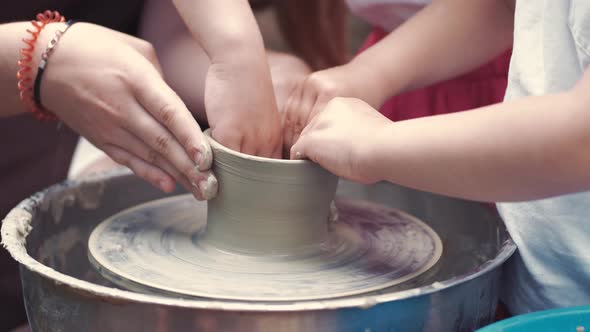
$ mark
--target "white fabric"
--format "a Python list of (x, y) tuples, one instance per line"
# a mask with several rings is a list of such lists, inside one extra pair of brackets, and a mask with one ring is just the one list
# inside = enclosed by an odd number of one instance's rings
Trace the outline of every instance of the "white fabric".
[[(590, 191), (530, 202), (498, 204), (500, 212), (520, 251), (507, 265), (504, 273), (505, 279), (503, 298), (512, 314), (518, 314), (550, 308), (579, 305), (590, 305)], [(514, 47), (511, 61), (506, 100), (532, 95), (539, 95), (567, 90), (577, 82), (590, 62), (590, 0), (517, 0), (515, 19)]]
[(429, 4), (432, 0), (347, 0), (347, 4), (354, 15), (363, 19), (372, 25), (380, 27), (386, 31), (392, 31), (401, 24), (425, 6)]
[(74, 179), (78, 177), (82, 171), (98, 160), (103, 158), (107, 155), (97, 148), (85, 139), (81, 137), (79, 140), (71, 162), (68, 174), (68, 179)]

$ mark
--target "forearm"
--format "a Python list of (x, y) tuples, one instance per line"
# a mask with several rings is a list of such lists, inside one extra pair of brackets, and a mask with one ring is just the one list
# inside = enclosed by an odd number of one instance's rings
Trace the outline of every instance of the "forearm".
[[(209, 66), (209, 60), (201, 47), (186, 30), (173, 37), (169, 35), (165, 42), (158, 41), (153, 39), (147, 39), (153, 42), (159, 57), (166, 81), (183, 100), (202, 126), (208, 123), (204, 105), (204, 91), (206, 74)], [(303, 73), (309, 73), (309, 69), (303, 61), (289, 54), (267, 50), (267, 55), (277, 102), (278, 109), (281, 109), (290, 92), (289, 88), (297, 78), (297, 74), (303, 79)]]
[[(19, 91), (17, 88), (17, 83), (16, 74), (18, 69), (17, 62), (20, 56), (19, 50), (24, 46), (22, 40), (25, 36), (25, 30), (31, 27), (30, 22), (18, 22), (20, 23), (0, 24), (0, 100), (2, 100), (2, 107), (0, 107), (0, 117), (11, 116), (24, 113), (25, 109), (19, 98)], [(46, 47), (38, 42), (36, 47)]]
[(205, 111), (212, 136), (219, 142), (227, 147), (241, 152), (263, 156), (278, 156), (281, 143), (280, 120), (273, 92), (271, 76), (261, 35), (249, 4), (246, 0), (175, 0), (176, 6), (192, 34), (207, 54), (210, 62), (205, 79), (206, 83), (204, 93)]
[(172, 38), (165, 48), (156, 47), (166, 81), (171, 87), (181, 98), (196, 118), (199, 123), (203, 125), (207, 123), (204, 101), (205, 78), (209, 67), (209, 59), (198, 43), (188, 34), (182, 34)]
[(495, 0), (464, 1), (460, 0), (438, 0), (428, 6), (391, 33), (384, 39), (355, 58), (349, 65), (358, 69), (366, 79), (362, 80), (364, 84), (371, 84), (371, 95), (366, 101), (373, 105), (380, 105), (389, 97), (401, 92), (425, 86), (463, 74), (487, 62), (510, 46), (512, 42), (513, 20), (513, 12), (505, 1)]
[[(204, 103), (204, 96), (205, 80), (209, 64), (209, 60), (202, 48), (188, 33), (182, 33), (174, 37), (168, 36), (168, 42), (163, 45), (159, 43), (154, 44), (156, 48), (164, 73), (167, 82), (182, 99), (201, 125), (206, 125), (207, 119)], [(272, 78), (278, 109), (282, 109), (283, 104), (287, 98), (289, 92), (286, 88), (297, 78), (292, 76), (299, 73), (309, 73), (308, 67), (300, 60), (289, 54), (267, 50), (267, 56)]]
[(422, 190), (474, 200), (499, 201), (527, 200), (590, 189), (590, 153), (588, 149), (590, 145), (590, 112), (580, 101), (581, 96), (571, 92), (560, 94), (525, 98), (521, 100), (495, 105), (472, 111), (393, 123), (375, 146), (375, 171), (382, 174), (382, 179)]
[(264, 44), (254, 16), (247, 0), (173, 0), (175, 5), (191, 33), (203, 48), (209, 57), (212, 63), (222, 63), (233, 62), (237, 59), (258, 62), (264, 61)]

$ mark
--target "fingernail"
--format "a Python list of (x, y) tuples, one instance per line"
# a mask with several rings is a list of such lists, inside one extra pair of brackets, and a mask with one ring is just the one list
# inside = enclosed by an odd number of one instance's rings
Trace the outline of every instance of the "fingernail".
[(302, 159), (302, 153), (300, 152), (296, 152), (295, 154), (295, 158), (298, 159)]
[(194, 158), (195, 166), (195, 170), (201, 172), (200, 167), (202, 160), (202, 155), (198, 150), (195, 154)]
[(170, 192), (169, 191), (167, 188), (167, 184), (168, 184), (166, 180), (160, 180), (159, 182), (158, 180), (158, 185), (162, 191), (166, 192)]
[(218, 189), (218, 181), (212, 173), (209, 173), (206, 178), (198, 182), (197, 184), (193, 183), (192, 184), (198, 191), (199, 197), (205, 200), (209, 200), (215, 197), (217, 193)]
[(202, 143), (199, 149), (195, 154), (194, 157), (194, 161), (197, 167), (196, 169), (201, 172), (205, 171), (209, 169), (210, 169), (212, 162), (212, 153), (211, 149), (208, 144)]

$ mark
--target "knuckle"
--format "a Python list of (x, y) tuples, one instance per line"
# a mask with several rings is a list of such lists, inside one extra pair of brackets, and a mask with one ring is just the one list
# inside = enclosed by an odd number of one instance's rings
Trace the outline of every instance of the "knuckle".
[(244, 133), (238, 133), (234, 131), (218, 131), (218, 133), (214, 133), (213, 135), (219, 143), (229, 148), (235, 148), (239, 149), (241, 145), (242, 139), (244, 135), (245, 137)]
[(128, 115), (127, 117), (124, 110), (125, 106), (123, 105), (112, 105), (105, 107), (104, 111), (105, 111), (109, 123), (113, 124), (113, 126), (117, 126), (117, 125), (122, 127), (128, 125)]
[(155, 146), (158, 152), (163, 153), (167, 152), (170, 144), (171, 137), (167, 134), (162, 134), (157, 136), (155, 142)]
[(286, 119), (284, 125), (283, 124), (284, 129), (288, 129), (290, 130), (295, 126), (295, 122), (291, 119)]
[(298, 110), (295, 108), (293, 107), (289, 109), (285, 115), (284, 118), (285, 123), (289, 125), (293, 123), (297, 116)]
[(200, 151), (202, 150), (198, 148), (196, 144), (188, 143), (183, 146), (186, 146), (186, 151), (188, 154), (190, 158), (195, 158), (196, 155), (200, 153), (204, 155), (205, 151)]
[(316, 74), (312, 74), (309, 78), (309, 83), (311, 87), (318, 91), (322, 93), (330, 93), (334, 91), (334, 89), (333, 85), (329, 83), (326, 79), (324, 79), (322, 75)]
[(156, 52), (154, 47), (153, 44), (145, 40), (141, 40), (140, 43), (140, 52), (147, 57), (154, 58), (155, 58)]
[(190, 153), (194, 153), (198, 151), (197, 145), (194, 141), (193, 137), (189, 132), (185, 133), (179, 134), (179, 141), (182, 146), (186, 148), (186, 150)]
[(149, 181), (151, 180), (151, 176), (150, 178), (148, 171), (141, 167), (137, 167), (137, 165), (133, 165), (129, 167), (133, 172), (133, 173), (139, 177)]
[(117, 123), (119, 128), (117, 129), (124, 131), (132, 132), (132, 124), (130, 120), (129, 121), (129, 117), (121, 115), (120, 118)]
[(299, 133), (304, 129), (305, 125), (306, 124), (302, 121), (299, 121), (295, 123), (293, 127), (294, 127), (294, 131), (297, 133)]
[(151, 164), (155, 164), (158, 160), (159, 159), (159, 155), (158, 152), (152, 149), (150, 149), (146, 157), (146, 161)]
[(347, 106), (346, 105), (347, 103), (347, 98), (341, 97), (334, 97), (328, 101), (325, 108), (326, 110), (330, 108)]
[(309, 111), (309, 109), (305, 109), (302, 107), (300, 108), (298, 108), (292, 115), (291, 121), (294, 123), (297, 123), (303, 121), (307, 115), (307, 114)]
[(309, 84), (315, 87), (320, 87), (322, 84), (323, 86), (323, 80), (321, 76), (317, 73), (312, 73), (308, 78), (308, 84)]
[(155, 171), (142, 167), (134, 167), (136, 168), (132, 168), (132, 170), (135, 174), (141, 178), (142, 178), (151, 183), (157, 183), (158, 179), (159, 179), (158, 176)]
[(181, 172), (186, 176), (187, 176), (195, 172), (195, 167), (191, 165), (186, 165), (182, 168)]
[(127, 158), (117, 153), (107, 153), (109, 156), (110, 157), (117, 163), (128, 167), (130, 162), (129, 158)]
[(168, 127), (169, 126), (173, 123), (175, 119), (177, 114), (175, 108), (170, 104), (166, 104), (159, 108), (159, 118), (164, 125)]

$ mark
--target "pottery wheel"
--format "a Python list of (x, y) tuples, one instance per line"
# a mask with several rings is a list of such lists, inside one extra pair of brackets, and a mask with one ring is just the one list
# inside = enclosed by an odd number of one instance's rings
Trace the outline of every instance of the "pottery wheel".
[(328, 238), (321, 245), (288, 255), (252, 255), (222, 250), (201, 238), (206, 222), (206, 203), (197, 202), (189, 194), (154, 201), (128, 209), (104, 221), (95, 228), (89, 239), (89, 255), (92, 262), (108, 279), (125, 288), (154, 293), (163, 293), (176, 296), (259, 301), (277, 301), (314, 300), (346, 296), (378, 290), (404, 282), (426, 271), (436, 263), (442, 252), (441, 240), (431, 228), (416, 218), (394, 209), (363, 201), (337, 200), (338, 220), (331, 227)]

